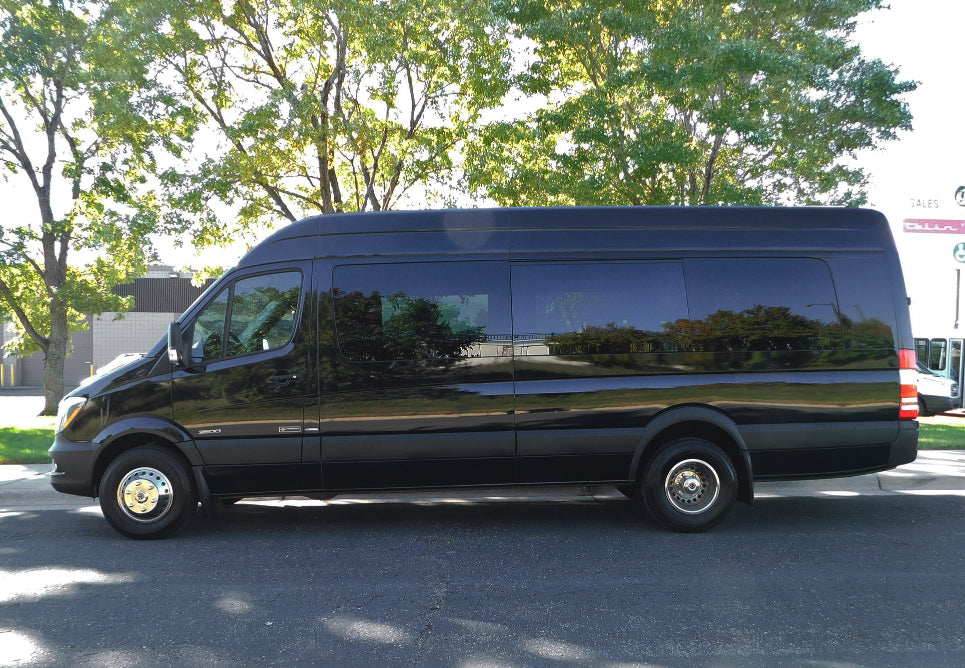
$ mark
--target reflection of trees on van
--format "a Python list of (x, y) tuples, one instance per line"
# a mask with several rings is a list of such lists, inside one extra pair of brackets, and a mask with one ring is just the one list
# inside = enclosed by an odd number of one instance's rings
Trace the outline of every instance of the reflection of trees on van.
[(230, 356), (280, 347), (289, 341), (292, 335), (299, 296), (299, 286), (295, 286), (283, 291), (273, 286), (260, 286), (251, 291), (242, 292), (239, 285), (232, 302), (231, 319), (227, 354)]
[(842, 324), (848, 335), (850, 348), (865, 349), (895, 348), (894, 334), (890, 326), (875, 318), (871, 318), (855, 323), (848, 317), (842, 315)]
[(603, 327), (595, 326), (586, 327), (579, 331), (550, 335), (545, 339), (551, 354), (609, 354), (681, 352), (775, 351), (780, 350), (837, 350), (843, 347), (840, 325), (836, 322), (829, 323), (795, 314), (787, 307), (771, 307), (759, 305), (740, 312), (720, 310), (701, 320), (679, 319), (671, 323), (664, 323), (662, 332), (642, 330), (631, 326), (618, 327), (612, 322)]
[[(477, 321), (484, 318), (484, 313), (473, 314), (468, 298), (460, 305), (423, 297), (412, 297), (399, 292), (386, 298), (377, 291), (366, 295), (358, 291), (347, 293), (335, 292), (335, 303), (338, 343), (343, 354), (357, 361), (423, 360), (469, 357), (471, 347), (486, 340), (485, 325), (474, 324), (470, 319)], [(469, 312), (462, 312), (465, 306)]]
[(617, 327), (613, 322), (604, 327), (590, 326), (578, 331), (548, 336), (545, 340), (551, 355), (578, 354), (616, 354), (639, 353), (671, 352), (676, 350), (674, 342), (663, 333), (647, 331), (630, 326)]
[(722, 310), (712, 313), (702, 320), (679, 319), (672, 323), (665, 324), (665, 328), (676, 344), (678, 350), (707, 352), (730, 351), (809, 350), (835, 350), (843, 347), (840, 325), (836, 322), (830, 323), (796, 314), (788, 307), (774, 307), (757, 305), (740, 312)]

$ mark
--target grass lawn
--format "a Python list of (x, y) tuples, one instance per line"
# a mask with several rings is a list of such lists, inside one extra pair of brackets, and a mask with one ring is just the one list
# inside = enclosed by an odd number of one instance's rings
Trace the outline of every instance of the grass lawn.
[[(29, 464), (46, 463), (50, 461), (47, 452), (53, 441), (53, 429), (36, 428), (32, 429), (19, 429), (14, 427), (0, 428), (0, 464)], [(965, 419), (962, 425), (955, 425), (936, 423), (922, 423), (920, 429), (919, 450), (965, 449)]]
[(0, 464), (31, 464), (46, 463), (50, 461), (47, 451), (53, 443), (54, 435), (54, 429), (42, 428), (21, 429), (14, 427), (0, 428)]
[(965, 450), (965, 420), (961, 420), (963, 424), (959, 425), (936, 423), (922, 423), (920, 427), (918, 446), (920, 450), (939, 450), (960, 449)]

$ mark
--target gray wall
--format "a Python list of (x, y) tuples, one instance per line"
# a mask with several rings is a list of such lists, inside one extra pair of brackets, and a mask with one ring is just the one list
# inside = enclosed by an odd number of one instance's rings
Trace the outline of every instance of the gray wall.
[[(82, 379), (88, 377), (90, 373), (94, 346), (92, 333), (89, 327), (86, 331), (76, 332), (72, 335), (72, 349), (65, 362), (64, 375), (65, 388), (71, 388), (76, 387)], [(20, 359), (20, 374), (16, 381), (16, 385), (33, 386), (43, 386), (43, 378), (45, 355), (41, 352)]]
[(127, 312), (118, 318), (118, 314), (109, 312), (94, 317), (92, 329), (93, 339), (93, 363), (97, 369), (123, 353), (146, 353), (162, 336), (166, 336), (168, 325), (179, 317), (180, 313)]

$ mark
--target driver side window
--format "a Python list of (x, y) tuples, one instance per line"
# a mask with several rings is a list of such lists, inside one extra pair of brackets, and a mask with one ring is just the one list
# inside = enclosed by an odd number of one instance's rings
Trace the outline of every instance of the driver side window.
[(219, 293), (199, 314), (195, 321), (192, 337), (192, 361), (196, 363), (279, 348), (290, 341), (294, 332), (300, 300), (301, 274), (295, 270), (249, 277), (235, 281)]
[(201, 363), (222, 357), (223, 339), (225, 318), (227, 311), (229, 288), (225, 288), (204, 309), (196, 318), (193, 328), (191, 355), (192, 363)]

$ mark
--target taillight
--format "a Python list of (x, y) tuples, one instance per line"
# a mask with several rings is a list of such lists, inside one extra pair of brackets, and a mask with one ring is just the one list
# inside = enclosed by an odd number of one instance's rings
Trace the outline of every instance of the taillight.
[(899, 420), (912, 420), (918, 418), (918, 403), (916, 357), (916, 352), (912, 349), (901, 349), (899, 354), (900, 395)]

